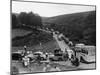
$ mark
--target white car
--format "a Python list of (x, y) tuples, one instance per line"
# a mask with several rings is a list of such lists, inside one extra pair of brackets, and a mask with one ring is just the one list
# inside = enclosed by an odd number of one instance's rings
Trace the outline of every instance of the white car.
[(37, 51), (39, 52), (34, 52), (33, 54), (34, 58), (37, 58), (39, 55), (41, 57), (41, 61), (42, 60), (46, 59), (46, 55), (44, 54), (42, 53), (44, 52)]

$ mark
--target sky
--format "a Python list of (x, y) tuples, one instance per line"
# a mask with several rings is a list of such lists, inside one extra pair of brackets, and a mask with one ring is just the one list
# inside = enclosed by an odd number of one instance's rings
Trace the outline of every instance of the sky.
[(59, 15), (68, 14), (80, 12), (92, 11), (95, 10), (95, 6), (88, 6), (76, 5), (62, 4), (56, 4), (46, 3), (32, 2), (24, 2), (16, 1), (12, 1), (12, 12), (14, 13), (27, 12), (31, 12), (31, 11), (35, 13), (40, 15), (41, 16), (46, 17), (50, 17)]

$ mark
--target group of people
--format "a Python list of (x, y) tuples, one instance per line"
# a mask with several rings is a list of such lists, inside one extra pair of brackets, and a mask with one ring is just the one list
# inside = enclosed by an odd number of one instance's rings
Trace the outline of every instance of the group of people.
[[(56, 66), (58, 65), (52, 66), (49, 59), (48, 53), (45, 53), (46, 59), (46, 61), (41, 61), (40, 58), (42, 57), (38, 56), (36, 60), (40, 67), (41, 62), (42, 63), (44, 64), (43, 71), (43, 72), (52, 71), (61, 71), (59, 67)], [(28, 47), (24, 46), (24, 50), (22, 54), (22, 60), (24, 67), (29, 69), (30, 64), (31, 62), (30, 61), (30, 57), (29, 59), (28, 55), (27, 51), (28, 53), (27, 48)]]

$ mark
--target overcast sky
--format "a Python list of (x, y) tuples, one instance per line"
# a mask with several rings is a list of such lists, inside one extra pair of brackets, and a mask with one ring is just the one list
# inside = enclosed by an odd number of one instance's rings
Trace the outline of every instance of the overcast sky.
[(75, 13), (80, 12), (91, 11), (95, 10), (95, 7), (93, 6), (87, 6), (73, 5), (57, 4), (43, 3), (29, 2), (24, 2), (12, 1), (12, 12), (15, 13), (26, 12), (30, 12), (31, 11), (40, 15), (41, 16), (48, 17), (60, 15), (65, 14)]

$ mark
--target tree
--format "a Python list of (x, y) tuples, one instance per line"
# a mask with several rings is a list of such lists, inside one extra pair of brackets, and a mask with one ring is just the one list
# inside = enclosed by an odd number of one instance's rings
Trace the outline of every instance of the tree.
[(25, 12), (21, 12), (18, 17), (20, 17), (17, 19), (19, 19), (21, 24), (24, 24), (28, 26), (34, 27), (41, 26), (42, 25), (42, 21), (40, 16), (35, 14), (32, 12), (27, 13)]
[(18, 20), (15, 14), (12, 14), (12, 28), (13, 28), (17, 27), (18, 23)]
[(18, 17), (19, 20), (21, 24), (23, 24), (27, 25), (29, 20), (28, 17), (27, 13), (25, 12), (21, 12)]
[(41, 28), (42, 22), (41, 17), (37, 14), (35, 14), (31, 12), (29, 14), (28, 12), (29, 24), (29, 25), (35, 27), (33, 26), (37, 27), (40, 26)]

